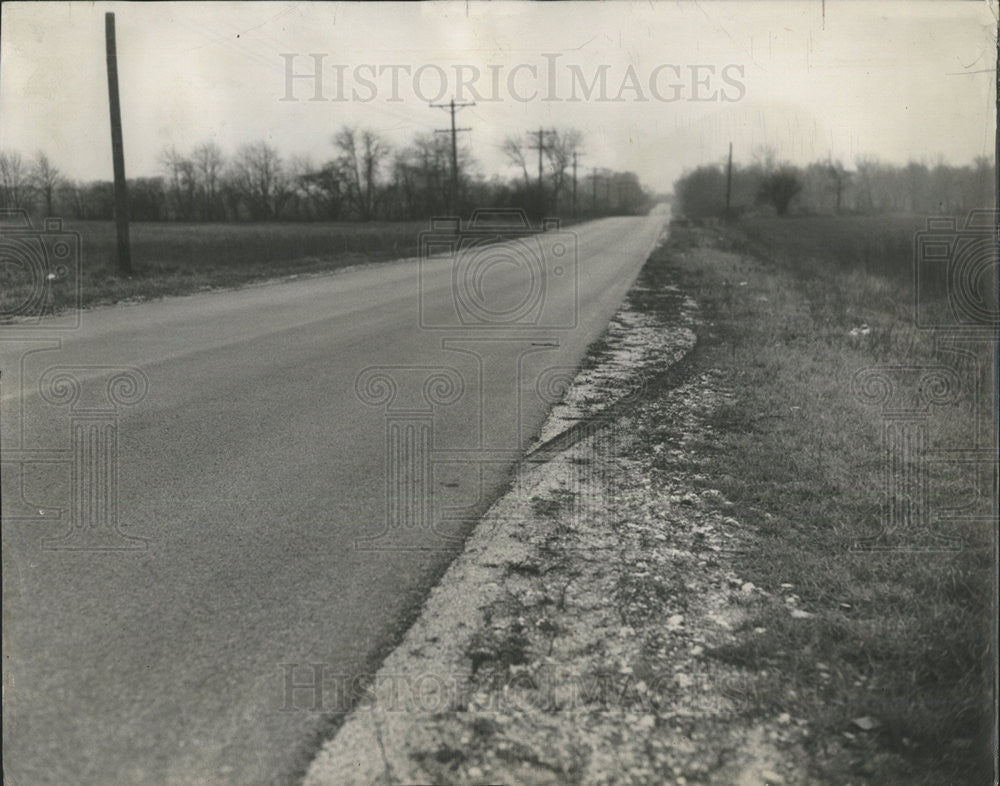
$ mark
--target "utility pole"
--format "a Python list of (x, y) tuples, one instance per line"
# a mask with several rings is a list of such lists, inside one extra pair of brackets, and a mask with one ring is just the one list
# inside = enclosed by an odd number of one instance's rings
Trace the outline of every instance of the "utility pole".
[(731, 141), (729, 144), (729, 150), (727, 170), (726, 195), (726, 207), (725, 214), (728, 219), (731, 215), (731, 201), (732, 179), (732, 154), (733, 146)]
[(456, 128), (456, 122), (455, 117), (457, 109), (475, 105), (475, 102), (456, 103), (453, 97), (448, 104), (429, 104), (433, 108), (440, 108), (450, 110), (450, 129), (437, 129), (435, 133), (451, 133), (452, 178), (451, 189), (451, 211), (457, 210), (458, 192), (458, 183), (457, 132), (462, 131), (471, 131), (471, 128)]
[[(539, 211), (545, 213), (544, 198), (543, 173), (543, 152), (545, 149), (544, 134), (544, 130), (540, 127), (537, 132), (538, 139), (537, 144), (530, 147), (530, 149), (537, 149), (538, 153), (538, 182), (537, 184), (539, 196)], [(536, 132), (529, 132), (533, 134)]]
[(590, 176), (592, 183), (592, 211), (596, 213), (597, 199), (597, 178), (598, 176), (596, 167), (592, 167), (592, 171)]
[(538, 186), (541, 191), (542, 187), (543, 167), (543, 152), (545, 148), (544, 143), (544, 130), (540, 127), (537, 133), (538, 135), (538, 140), (537, 145), (533, 146), (532, 149), (538, 149)]
[(573, 151), (573, 169), (572, 192), (572, 214), (574, 218), (577, 216), (577, 161), (578, 155), (577, 151)]
[(130, 253), (128, 214), (128, 198), (124, 162), (123, 143), (119, 94), (114, 13), (108, 11), (105, 15), (106, 55), (110, 111), (111, 136), (113, 159), (115, 215), (117, 232), (117, 265), (119, 276), (130, 276), (132, 272)]

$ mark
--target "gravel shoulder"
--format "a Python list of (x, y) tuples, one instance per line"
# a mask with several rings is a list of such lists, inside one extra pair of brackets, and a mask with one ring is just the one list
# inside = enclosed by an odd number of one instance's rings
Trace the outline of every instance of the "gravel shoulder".
[(766, 717), (740, 712), (754, 686), (745, 671), (705, 654), (753, 632), (740, 625), (761, 590), (741, 578), (736, 567), (746, 536), (733, 505), (701, 476), (699, 452), (712, 442), (711, 413), (731, 400), (719, 374), (695, 372), (700, 333), (710, 329), (697, 304), (676, 286), (651, 285), (645, 270), (620, 310), (554, 408), (537, 445), (520, 466), (514, 487), (492, 507), (426, 602), (418, 620), (375, 675), (365, 679), (359, 703), (308, 768), (305, 784), (518, 783), (671, 783), (754, 784), (805, 783), (807, 724), (781, 712)]

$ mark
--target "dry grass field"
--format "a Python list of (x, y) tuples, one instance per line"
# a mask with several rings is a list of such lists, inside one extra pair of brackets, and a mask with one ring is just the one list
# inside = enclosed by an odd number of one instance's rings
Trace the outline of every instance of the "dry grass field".
[[(675, 228), (658, 271), (663, 283), (681, 279), (714, 321), (700, 362), (722, 371), (736, 402), (715, 416), (716, 441), (703, 447), (709, 464), (701, 471), (737, 506), (753, 529), (755, 546), (737, 557), (747, 579), (772, 593), (777, 602), (761, 604), (741, 644), (711, 654), (758, 676), (746, 695), (747, 712), (766, 715), (779, 707), (810, 721), (819, 768), (813, 782), (988, 783), (990, 774), (995, 523), (991, 524), (996, 466), (959, 461), (957, 450), (992, 447), (992, 350), (989, 337), (949, 344), (947, 331), (917, 328), (913, 315), (913, 242), (922, 218), (825, 218), (749, 219), (736, 226)], [(925, 407), (924, 443), (891, 460), (882, 437), (899, 427), (896, 410)], [(903, 374), (889, 393), (900, 401), (871, 402), (857, 395), (856, 373)], [(939, 400), (905, 369), (953, 369), (958, 388)], [(892, 500), (886, 500), (886, 472), (924, 472), (926, 498), (905, 498), (906, 487), (893, 486)], [(807, 612), (799, 619), (787, 614), (788, 603)], [(892, 513), (907, 509), (921, 514), (902, 519)]]
[[(79, 237), (79, 280), (73, 270), (52, 282), (50, 304), (56, 310), (109, 303), (131, 300), (143, 300), (216, 288), (235, 287), (260, 280), (331, 271), (342, 267), (417, 255), (419, 232), (427, 227), (423, 222), (218, 224), (134, 222), (131, 226), (131, 244), (134, 273), (126, 280), (115, 275), (115, 228), (112, 222), (67, 222), (62, 229)], [(27, 301), (40, 282), (20, 262), (17, 253), (7, 254), (0, 268), (0, 315), (17, 314), (18, 305)]]

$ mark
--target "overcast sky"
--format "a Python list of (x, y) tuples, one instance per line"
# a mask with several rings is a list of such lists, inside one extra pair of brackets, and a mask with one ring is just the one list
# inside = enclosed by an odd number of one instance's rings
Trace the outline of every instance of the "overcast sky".
[[(585, 133), (583, 166), (635, 170), (650, 187), (666, 190), (683, 169), (724, 158), (731, 140), (737, 161), (748, 161), (761, 146), (773, 146), (781, 158), (801, 163), (831, 155), (849, 164), (863, 154), (886, 160), (966, 163), (993, 152), (996, 3), (972, 2), (791, 2), (501, 3), (396, 4), (276, 3), (4, 3), (0, 47), (0, 148), (30, 155), (43, 149), (67, 176), (82, 179), (111, 179), (111, 161), (104, 45), (104, 13), (116, 13), (126, 167), (129, 177), (159, 174), (158, 154), (170, 144), (183, 151), (213, 139), (228, 153), (243, 143), (269, 139), (286, 157), (305, 154), (318, 164), (334, 155), (330, 136), (343, 124), (374, 128), (395, 145), (449, 124), (448, 113), (427, 104), (457, 97), (477, 103), (457, 114), (462, 144), (474, 154), (484, 174), (510, 173), (498, 148), (504, 137), (548, 127), (579, 128)], [(321, 83), (311, 76), (318, 63)]]

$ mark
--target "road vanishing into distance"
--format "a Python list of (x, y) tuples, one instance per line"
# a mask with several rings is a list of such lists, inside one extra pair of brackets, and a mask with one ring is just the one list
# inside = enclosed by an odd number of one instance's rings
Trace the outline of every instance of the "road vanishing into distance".
[(0, 328), (3, 485), (4, 765), (9, 784), (285, 784), (298, 778), (345, 704), (350, 682), (372, 672), (401, 634), (481, 513), (509, 482), (512, 465), (535, 436), (560, 385), (608, 323), (662, 231), (663, 215), (638, 218), (611, 218), (486, 247), (469, 240), (458, 255), (448, 231), (427, 236), (431, 258), (373, 265), (330, 275), (87, 311), (75, 330)]

